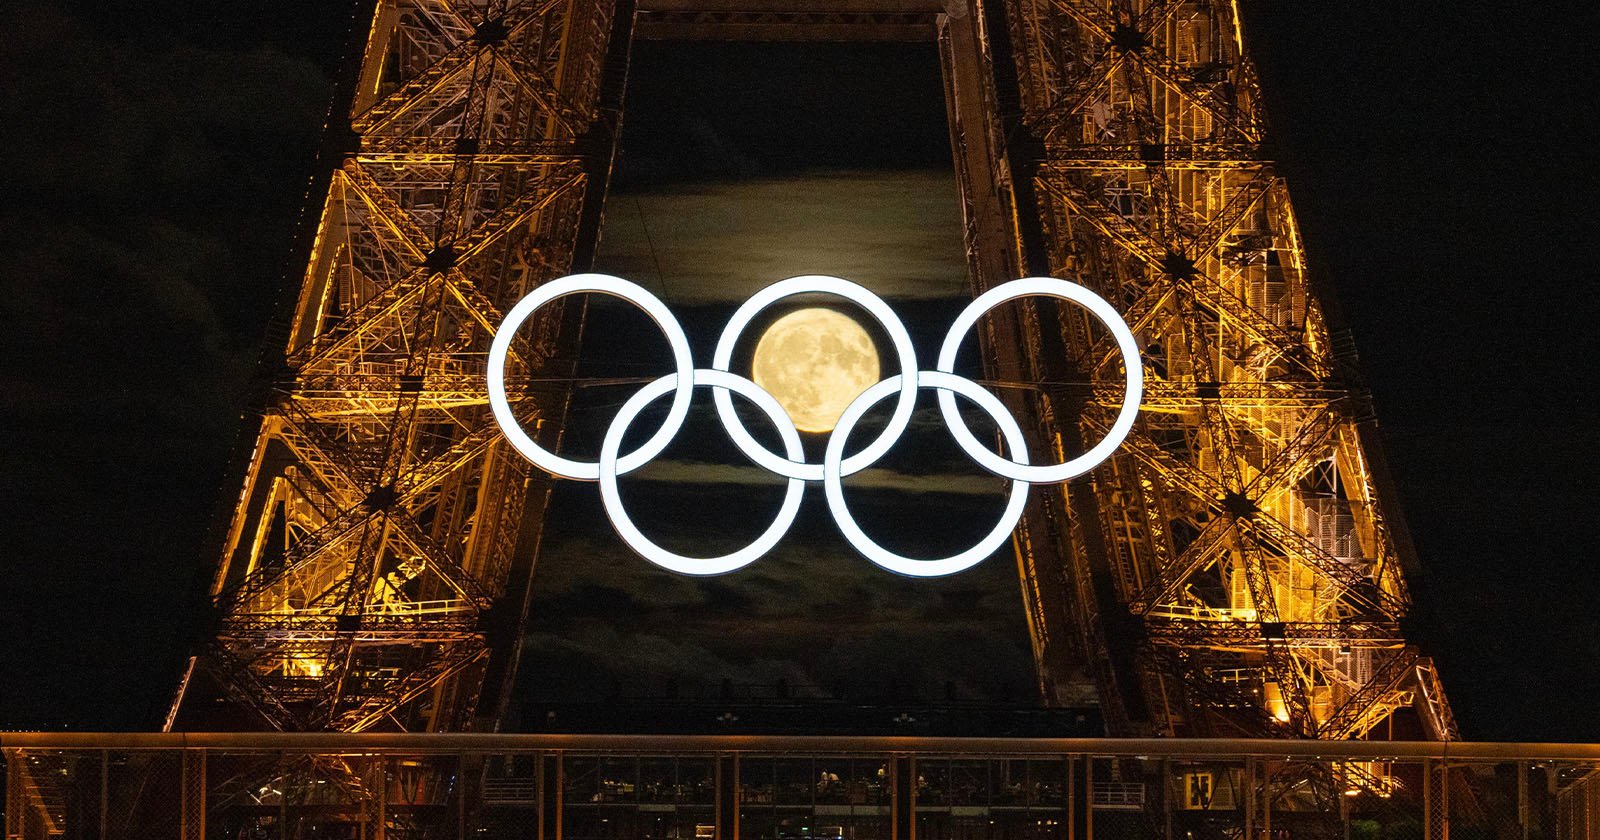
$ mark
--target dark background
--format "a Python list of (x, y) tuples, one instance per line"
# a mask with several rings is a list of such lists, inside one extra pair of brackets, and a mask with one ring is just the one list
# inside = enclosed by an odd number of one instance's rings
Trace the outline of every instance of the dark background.
[[(349, 20), (342, 5), (242, 3), (196, 10), (188, 4), (66, 3), (11, 8), (0, 45), (0, 148), (7, 150), (0, 261), (0, 442), (0, 728), (153, 728), (168, 697), (214, 559), (202, 547), (219, 500), (235, 492), (223, 465), (240, 428), (264, 322), (300, 268), (286, 263)], [(1313, 265), (1335, 293), (1360, 347), (1405, 510), (1428, 572), (1419, 596), (1433, 631), (1423, 642), (1437, 655), (1468, 738), (1600, 740), (1591, 694), (1600, 681), (1600, 625), (1591, 534), (1597, 517), (1593, 328), (1595, 99), (1587, 66), (1595, 14), (1582, 4), (1246, 3), (1246, 38), (1261, 70), (1275, 153), (1289, 179)], [(708, 177), (772, 173), (793, 152), (813, 166), (937, 166), (946, 135), (937, 107), (911, 108), (890, 136), (853, 127), (804, 77), (743, 80), (742, 112), (703, 115), (738, 154), (708, 157)], [(830, 62), (829, 83), (858, 91), (867, 114), (902, 107), (895, 67), (914, 75), (924, 59), (872, 51)], [(780, 145), (779, 120), (835, 127), (809, 148)], [(706, 75), (699, 62), (658, 63), (675, 84)]]

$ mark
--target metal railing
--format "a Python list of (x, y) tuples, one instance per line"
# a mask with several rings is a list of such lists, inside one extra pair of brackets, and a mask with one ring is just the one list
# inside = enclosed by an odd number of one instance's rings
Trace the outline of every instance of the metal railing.
[(1458, 840), (1600, 840), (1600, 744), (1560, 744), (1129, 739), (1020, 739), (888, 737), (201, 733), (0, 733), (6, 763), (4, 809), (5, 840), (40, 838), (492, 838), (609, 840), (613, 838), (815, 840), (1091, 840), (1096, 837), (1159, 840), (1289, 840), (1295, 838)]

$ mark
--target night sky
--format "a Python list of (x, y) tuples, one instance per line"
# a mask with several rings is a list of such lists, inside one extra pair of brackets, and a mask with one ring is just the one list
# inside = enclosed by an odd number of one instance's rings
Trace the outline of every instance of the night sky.
[[(882, 47), (741, 45), (694, 49), (677, 44), (643, 44), (636, 53), (619, 170), (596, 267), (638, 281), (665, 299), (686, 327), (697, 359), (708, 359), (727, 318), (750, 294), (783, 277), (812, 273), (850, 277), (889, 300), (912, 335), (920, 360), (932, 359), (946, 328), (967, 299), (959, 191), (950, 160), (937, 55), (931, 43)], [(819, 486), (807, 489), (798, 524), (772, 553), (734, 574), (711, 579), (682, 578), (642, 562), (612, 535), (593, 484), (559, 483), (538, 571), (520, 694), (532, 701), (604, 700), (607, 695), (716, 697), (724, 680), (756, 696), (774, 697), (780, 680), (791, 695), (872, 702), (893, 696), (915, 700), (1022, 701), (1031, 695), (1032, 668), (1015, 564), (1009, 545), (973, 571), (937, 580), (901, 579), (862, 560), (836, 532)], [(850, 506), (866, 530), (892, 551), (923, 559), (954, 555), (983, 537), (1003, 507), (1005, 483), (976, 469), (950, 442), (931, 394), (924, 394), (910, 430), (887, 458), (847, 482)], [(727, 553), (759, 536), (781, 500), (783, 481), (750, 464), (723, 440), (712, 401), (703, 393), (691, 409), (689, 426), (658, 460), (623, 480), (624, 499), (643, 530), (675, 551), (701, 556)], [(666, 374), (664, 341), (646, 319), (622, 305), (592, 309), (590, 324), (607, 338), (585, 353), (596, 377)], [(567, 447), (591, 460), (619, 402), (638, 386), (585, 390), (569, 416)], [(853, 452), (881, 431), (888, 409), (868, 415), (851, 441)], [(746, 352), (765, 324), (785, 310), (781, 304), (749, 330)], [(808, 440), (809, 460), (819, 462), (826, 435)], [(786, 113), (773, 111), (774, 100), (792, 103)]]
[[(216, 558), (207, 535), (236, 489), (225, 469), (252, 388), (266, 319), (296, 280), (289, 253), (348, 21), (341, 5), (227, 4), (197, 14), (190, 4), (25, 3), (8, 9), (0, 47), (0, 142), (9, 153), (0, 237), (6, 246), (0, 294), (0, 513), (0, 728), (153, 729), (169, 696)], [(1440, 4), (1247, 2), (1246, 36), (1262, 75), (1274, 152), (1288, 178), (1312, 261), (1354, 330), (1404, 507), (1425, 567), (1419, 602), (1465, 735), (1486, 740), (1600, 740), (1591, 698), (1600, 681), (1600, 625), (1592, 532), (1597, 519), (1593, 327), (1595, 98), (1576, 60), (1597, 23), (1587, 4)], [(877, 288), (930, 337), (943, 331), (961, 280), (954, 191), (934, 55), (928, 46), (767, 48), (649, 45), (638, 54), (618, 191), (609, 207), (601, 264), (662, 293), (700, 343), (712, 342), (727, 310), (747, 293), (727, 280), (747, 276), (752, 286), (799, 271), (832, 270)], [(1013, 567), (1004, 556), (946, 582), (910, 584), (842, 551), (824, 517), (802, 518), (793, 544), (738, 575), (708, 583), (673, 578), (628, 555), (608, 535), (591, 487), (573, 486), (557, 494), (552, 545), (539, 570), (526, 695), (578, 699), (600, 691), (654, 692), (664, 680), (788, 681), (824, 692), (865, 691), (889, 678), (914, 686), (958, 681), (961, 696), (994, 700), (1025, 688), (1028, 665)], [(700, 485), (673, 468), (705, 454), (673, 452), (625, 492), (660, 519), (730, 506), (771, 507), (737, 472)], [(929, 466), (891, 459), (860, 496), (864, 515), (889, 542), (907, 539), (893, 500), (908, 489), (961, 490), (954, 459), (928, 430)], [(933, 504), (991, 513), (999, 506), (975, 491), (909, 495), (923, 520)], [(648, 348), (589, 353), (594, 370), (627, 368)], [(580, 430), (620, 397), (587, 394), (572, 422)], [(903, 550), (956, 546), (960, 529), (932, 529)]]

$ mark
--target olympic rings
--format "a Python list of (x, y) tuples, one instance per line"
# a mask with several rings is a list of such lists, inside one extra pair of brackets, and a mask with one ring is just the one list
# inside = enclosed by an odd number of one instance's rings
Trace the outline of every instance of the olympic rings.
[[(935, 560), (917, 560), (897, 555), (884, 549), (864, 534), (850, 513), (843, 496), (841, 458), (844, 444), (849, 434), (864, 413), (902, 385), (895, 376), (869, 387), (845, 409), (831, 434), (823, 460), (826, 499), (837, 525), (848, 542), (868, 560), (890, 571), (913, 577), (932, 577), (950, 575), (967, 569), (986, 558), (1006, 542), (1023, 512), (1030, 486), (1025, 481), (1013, 480), (1005, 510), (995, 528), (974, 546), (951, 557)], [(972, 401), (992, 417), (1000, 428), (1008, 449), (1026, 464), (1027, 455), (1022, 430), (1000, 400), (969, 379), (940, 371), (919, 371), (915, 385), (936, 388), (941, 398), (956, 392)]]
[[(872, 444), (844, 461), (843, 474), (849, 476), (882, 458), (908, 427), (915, 406), (917, 365), (910, 337), (901, 321), (881, 298), (858, 284), (836, 277), (810, 275), (786, 279), (763, 289), (738, 308), (725, 327), (715, 350), (712, 367), (717, 370), (728, 371), (734, 348), (743, 331), (757, 314), (782, 298), (800, 294), (823, 292), (843, 297), (857, 304), (878, 320), (889, 335), (901, 365), (899, 398), (894, 412), (886, 428)], [(733, 410), (731, 398), (724, 389), (716, 389), (713, 394), (719, 416), (732, 439), (744, 454), (761, 466), (781, 476), (819, 482), (824, 477), (822, 464), (793, 463), (776, 457), (750, 436)]]
[(995, 287), (972, 301), (956, 318), (942, 344), (936, 367), (939, 372), (952, 373), (960, 340), (980, 317), (1002, 303), (1025, 296), (1049, 296), (1074, 302), (1086, 308), (1112, 332), (1124, 361), (1126, 390), (1118, 415), (1107, 435), (1096, 445), (1077, 457), (1055, 466), (1029, 466), (1002, 458), (991, 452), (974, 437), (957, 412), (952, 391), (942, 388), (937, 395), (942, 416), (961, 448), (981, 466), (997, 475), (1034, 484), (1060, 483), (1090, 471), (1119, 447), (1134, 423), (1142, 397), (1143, 378), (1138, 346), (1134, 336), (1120, 316), (1106, 301), (1085, 287), (1055, 278), (1025, 278)]
[[(598, 482), (605, 511), (622, 540), (647, 560), (671, 571), (692, 575), (717, 575), (740, 569), (772, 550), (795, 522), (806, 482), (821, 482), (831, 512), (844, 538), (869, 561), (895, 573), (916, 577), (945, 576), (970, 568), (1004, 544), (1022, 515), (1030, 484), (1059, 483), (1086, 473), (1116, 450), (1131, 429), (1141, 403), (1143, 378), (1136, 339), (1113, 307), (1084, 286), (1053, 278), (1027, 278), (1000, 285), (975, 299), (957, 316), (942, 344), (935, 370), (917, 370), (914, 347), (905, 327), (884, 300), (859, 285), (840, 278), (816, 275), (788, 278), (757, 293), (738, 308), (720, 336), (710, 369), (695, 369), (685, 333), (663, 302), (637, 284), (604, 274), (576, 274), (545, 283), (514, 305), (494, 337), (488, 359), (488, 393), (493, 416), (515, 449), (536, 466), (556, 476)], [(1030, 466), (1022, 430), (997, 396), (952, 371), (961, 340), (981, 316), (1000, 304), (1025, 296), (1050, 296), (1083, 306), (1112, 332), (1123, 358), (1127, 387), (1119, 413), (1106, 437), (1084, 453), (1059, 465)], [(588, 292), (609, 294), (637, 305), (663, 330), (672, 352), (676, 371), (651, 382), (626, 401), (604, 436), (598, 462), (583, 463), (558, 456), (534, 442), (511, 411), (505, 385), (505, 368), (514, 334), (538, 309), (560, 296)], [(760, 536), (743, 548), (721, 557), (695, 558), (669, 552), (642, 535), (624, 509), (616, 479), (657, 457), (683, 427), (695, 386), (711, 387), (719, 419), (740, 451), (761, 467), (787, 479), (785, 496), (776, 518)], [(925, 561), (904, 557), (882, 548), (860, 529), (844, 500), (842, 479), (871, 466), (890, 450), (908, 427), (919, 388), (937, 389), (941, 414), (960, 448), (985, 470), (1011, 481), (1006, 507), (995, 527), (973, 546), (950, 557)], [(752, 381), (729, 371), (733, 352), (744, 330), (761, 311), (787, 296), (817, 293), (841, 296), (870, 313), (888, 334), (902, 369), (865, 390), (846, 407), (829, 438), (821, 464), (806, 463), (798, 429), (775, 398)], [(751, 436), (733, 409), (732, 392), (749, 400), (773, 422), (783, 443), (784, 456), (776, 455)], [(843, 452), (850, 433), (868, 410), (896, 394), (895, 409), (885, 429), (861, 451), (847, 458)], [(958, 394), (989, 414), (999, 428), (1010, 459), (990, 451), (968, 429), (954, 402)], [(647, 406), (670, 392), (673, 396), (663, 426), (633, 452), (620, 453), (626, 431)]]
[[(507, 315), (492, 342), (488, 360), (488, 387), (490, 403), (495, 419), (514, 447), (533, 464), (554, 475), (592, 481), (600, 477), (599, 463), (587, 464), (560, 457), (541, 447), (528, 436), (510, 409), (504, 382), (505, 365), (512, 340), (518, 328), (537, 310), (558, 297), (585, 292), (605, 293), (629, 301), (645, 311), (665, 333), (678, 371), (691, 371), (693, 367), (691, 351), (681, 326), (665, 305), (649, 291), (629, 281), (603, 274), (577, 274), (546, 282), (519, 301)], [(680, 376), (676, 382), (673, 400), (663, 427), (637, 450), (619, 459), (617, 467), (621, 473), (631, 472), (651, 460), (667, 446), (681, 427), (687, 415), (692, 394), (692, 377)]]
[[(675, 373), (655, 380), (626, 401), (604, 437), (598, 461), (600, 491), (607, 515), (624, 541), (645, 558), (669, 570), (690, 575), (715, 575), (730, 572), (747, 565), (770, 551), (791, 527), (798, 513), (805, 482), (794, 477), (788, 478), (786, 493), (777, 518), (759, 538), (741, 550), (717, 558), (692, 558), (674, 554), (656, 545), (640, 532), (625, 512), (617, 485), (617, 454), (627, 429), (645, 406), (669, 391), (674, 391), (682, 377)], [(778, 428), (790, 461), (801, 461), (804, 455), (798, 431), (789, 416), (775, 398), (752, 381), (724, 371), (697, 369), (692, 373), (692, 384), (714, 386), (718, 395), (736, 391), (756, 404)]]

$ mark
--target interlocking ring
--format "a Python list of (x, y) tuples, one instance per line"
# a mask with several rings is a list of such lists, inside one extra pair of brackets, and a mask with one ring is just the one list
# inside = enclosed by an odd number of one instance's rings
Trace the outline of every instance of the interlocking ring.
[[(674, 373), (651, 382), (624, 403), (603, 439), (598, 463), (600, 489), (607, 516), (624, 542), (647, 559), (672, 571), (692, 575), (715, 575), (730, 572), (749, 564), (774, 548), (792, 525), (798, 513), (805, 482), (791, 476), (778, 516), (763, 534), (743, 549), (721, 557), (693, 558), (675, 554), (658, 546), (639, 531), (625, 511), (617, 484), (618, 452), (627, 429), (645, 407), (663, 394), (676, 389), (682, 377)], [(789, 416), (773, 396), (750, 380), (725, 371), (698, 369), (693, 371), (692, 384), (713, 386), (719, 396), (733, 390), (754, 402), (778, 428), (790, 461), (802, 461), (804, 454), (798, 431)]]
[(1002, 303), (1026, 296), (1049, 296), (1074, 302), (1084, 307), (1112, 332), (1124, 361), (1126, 389), (1118, 415), (1107, 435), (1092, 448), (1075, 458), (1054, 466), (1030, 466), (997, 456), (976, 439), (959, 416), (951, 389), (941, 389), (937, 395), (942, 416), (961, 448), (981, 466), (996, 475), (1035, 484), (1060, 483), (1088, 472), (1115, 451), (1132, 428), (1142, 397), (1143, 377), (1138, 345), (1131, 331), (1113, 307), (1087, 288), (1055, 278), (1025, 278), (998, 286), (974, 299), (955, 319), (941, 346), (936, 368), (940, 372), (952, 374), (961, 339), (980, 317)]
[[(1085, 473), (1114, 452), (1132, 427), (1142, 396), (1142, 372), (1136, 339), (1109, 303), (1082, 286), (1054, 278), (1027, 278), (1002, 285), (978, 297), (958, 315), (942, 343), (936, 370), (917, 370), (914, 348), (904, 325), (881, 298), (855, 283), (836, 277), (813, 275), (787, 279), (762, 290), (738, 308), (720, 336), (710, 369), (696, 369), (682, 328), (661, 301), (637, 284), (603, 274), (578, 274), (545, 283), (516, 304), (495, 335), (489, 355), (488, 390), (493, 415), (513, 446), (535, 466), (560, 477), (598, 481), (606, 512), (623, 542), (646, 559), (671, 571), (693, 575), (721, 575), (746, 566), (774, 548), (795, 521), (806, 482), (822, 482), (829, 509), (846, 540), (869, 561), (891, 571), (913, 577), (947, 576), (972, 567), (1003, 545), (1021, 517), (1030, 484), (1059, 483)], [(979, 318), (999, 304), (1025, 296), (1048, 296), (1080, 304), (1112, 331), (1123, 358), (1127, 387), (1119, 413), (1106, 437), (1082, 455), (1057, 465), (1030, 466), (1022, 430), (997, 397), (952, 370), (961, 340)], [(503, 373), (515, 331), (542, 306), (561, 296), (586, 292), (609, 294), (637, 305), (664, 331), (674, 358), (675, 371), (648, 384), (625, 402), (604, 436), (598, 462), (586, 463), (563, 458), (539, 446), (521, 427), (508, 402)], [(733, 553), (711, 558), (688, 557), (665, 550), (643, 535), (625, 511), (616, 479), (654, 459), (682, 429), (695, 386), (711, 387), (719, 418), (739, 450), (761, 467), (788, 480), (777, 517), (757, 539)], [(876, 463), (899, 439), (910, 423), (918, 388), (937, 389), (941, 414), (960, 448), (986, 470), (1011, 481), (1006, 507), (995, 527), (972, 547), (944, 559), (920, 560), (889, 552), (866, 535), (852, 517), (843, 494), (843, 479)], [(729, 371), (735, 344), (757, 314), (787, 296), (819, 293), (841, 296), (871, 313), (888, 334), (902, 371), (870, 386), (848, 405), (831, 432), (821, 464), (806, 463), (797, 427), (775, 398), (753, 382)], [(780, 457), (751, 436), (732, 406), (733, 392), (753, 402), (777, 427), (785, 451)], [(866, 412), (894, 394), (898, 400), (886, 429), (856, 455), (844, 456), (849, 434)], [(621, 454), (623, 436), (646, 406), (668, 393), (674, 395), (664, 423), (640, 448)], [(954, 402), (958, 394), (991, 416), (999, 429), (1010, 458), (991, 452), (968, 429)]]
[[(681, 326), (665, 304), (644, 288), (626, 280), (609, 275), (588, 273), (568, 276), (545, 283), (519, 301), (507, 315), (492, 342), (488, 359), (488, 389), (490, 403), (495, 419), (513, 446), (534, 465), (556, 476), (592, 481), (600, 479), (600, 464), (575, 461), (558, 456), (538, 445), (523, 429), (510, 408), (504, 381), (505, 364), (515, 333), (528, 318), (552, 300), (568, 295), (587, 292), (603, 293), (623, 299), (639, 307), (662, 329), (668, 341), (677, 371), (683, 374), (693, 369), (692, 354)], [(667, 446), (681, 427), (689, 410), (693, 384), (692, 376), (678, 376), (668, 415), (661, 428), (638, 449), (618, 459), (617, 468), (621, 473), (631, 472), (651, 460)]]
[[(763, 310), (785, 297), (820, 292), (840, 296), (855, 303), (872, 315), (888, 333), (901, 365), (899, 396), (888, 425), (874, 442), (857, 454), (843, 460), (843, 475), (851, 475), (881, 459), (906, 430), (915, 407), (917, 365), (911, 339), (902, 322), (881, 298), (858, 284), (840, 278), (818, 275), (789, 278), (764, 288), (737, 309), (723, 330), (713, 356), (713, 369), (728, 371), (735, 345), (749, 323)], [(735, 445), (757, 464), (778, 475), (810, 481), (823, 480), (823, 465), (783, 460), (774, 455), (750, 435), (734, 411), (728, 391), (718, 388), (713, 394), (719, 416)]]
[[(847, 406), (831, 433), (824, 456), (824, 487), (828, 506), (842, 534), (856, 550), (874, 564), (893, 572), (912, 577), (934, 577), (958, 573), (982, 561), (1006, 542), (1023, 512), (1030, 486), (1024, 481), (1013, 479), (1004, 512), (994, 529), (971, 548), (948, 558), (933, 560), (919, 560), (898, 555), (881, 547), (862, 531), (849, 511), (843, 495), (841, 460), (844, 445), (849, 433), (864, 413), (902, 385), (901, 376), (895, 376), (871, 386)], [(941, 398), (958, 394), (969, 399), (993, 418), (1000, 429), (1008, 449), (1025, 464), (1027, 456), (1022, 430), (1000, 400), (969, 379), (940, 371), (919, 371), (915, 386), (937, 388)]]

